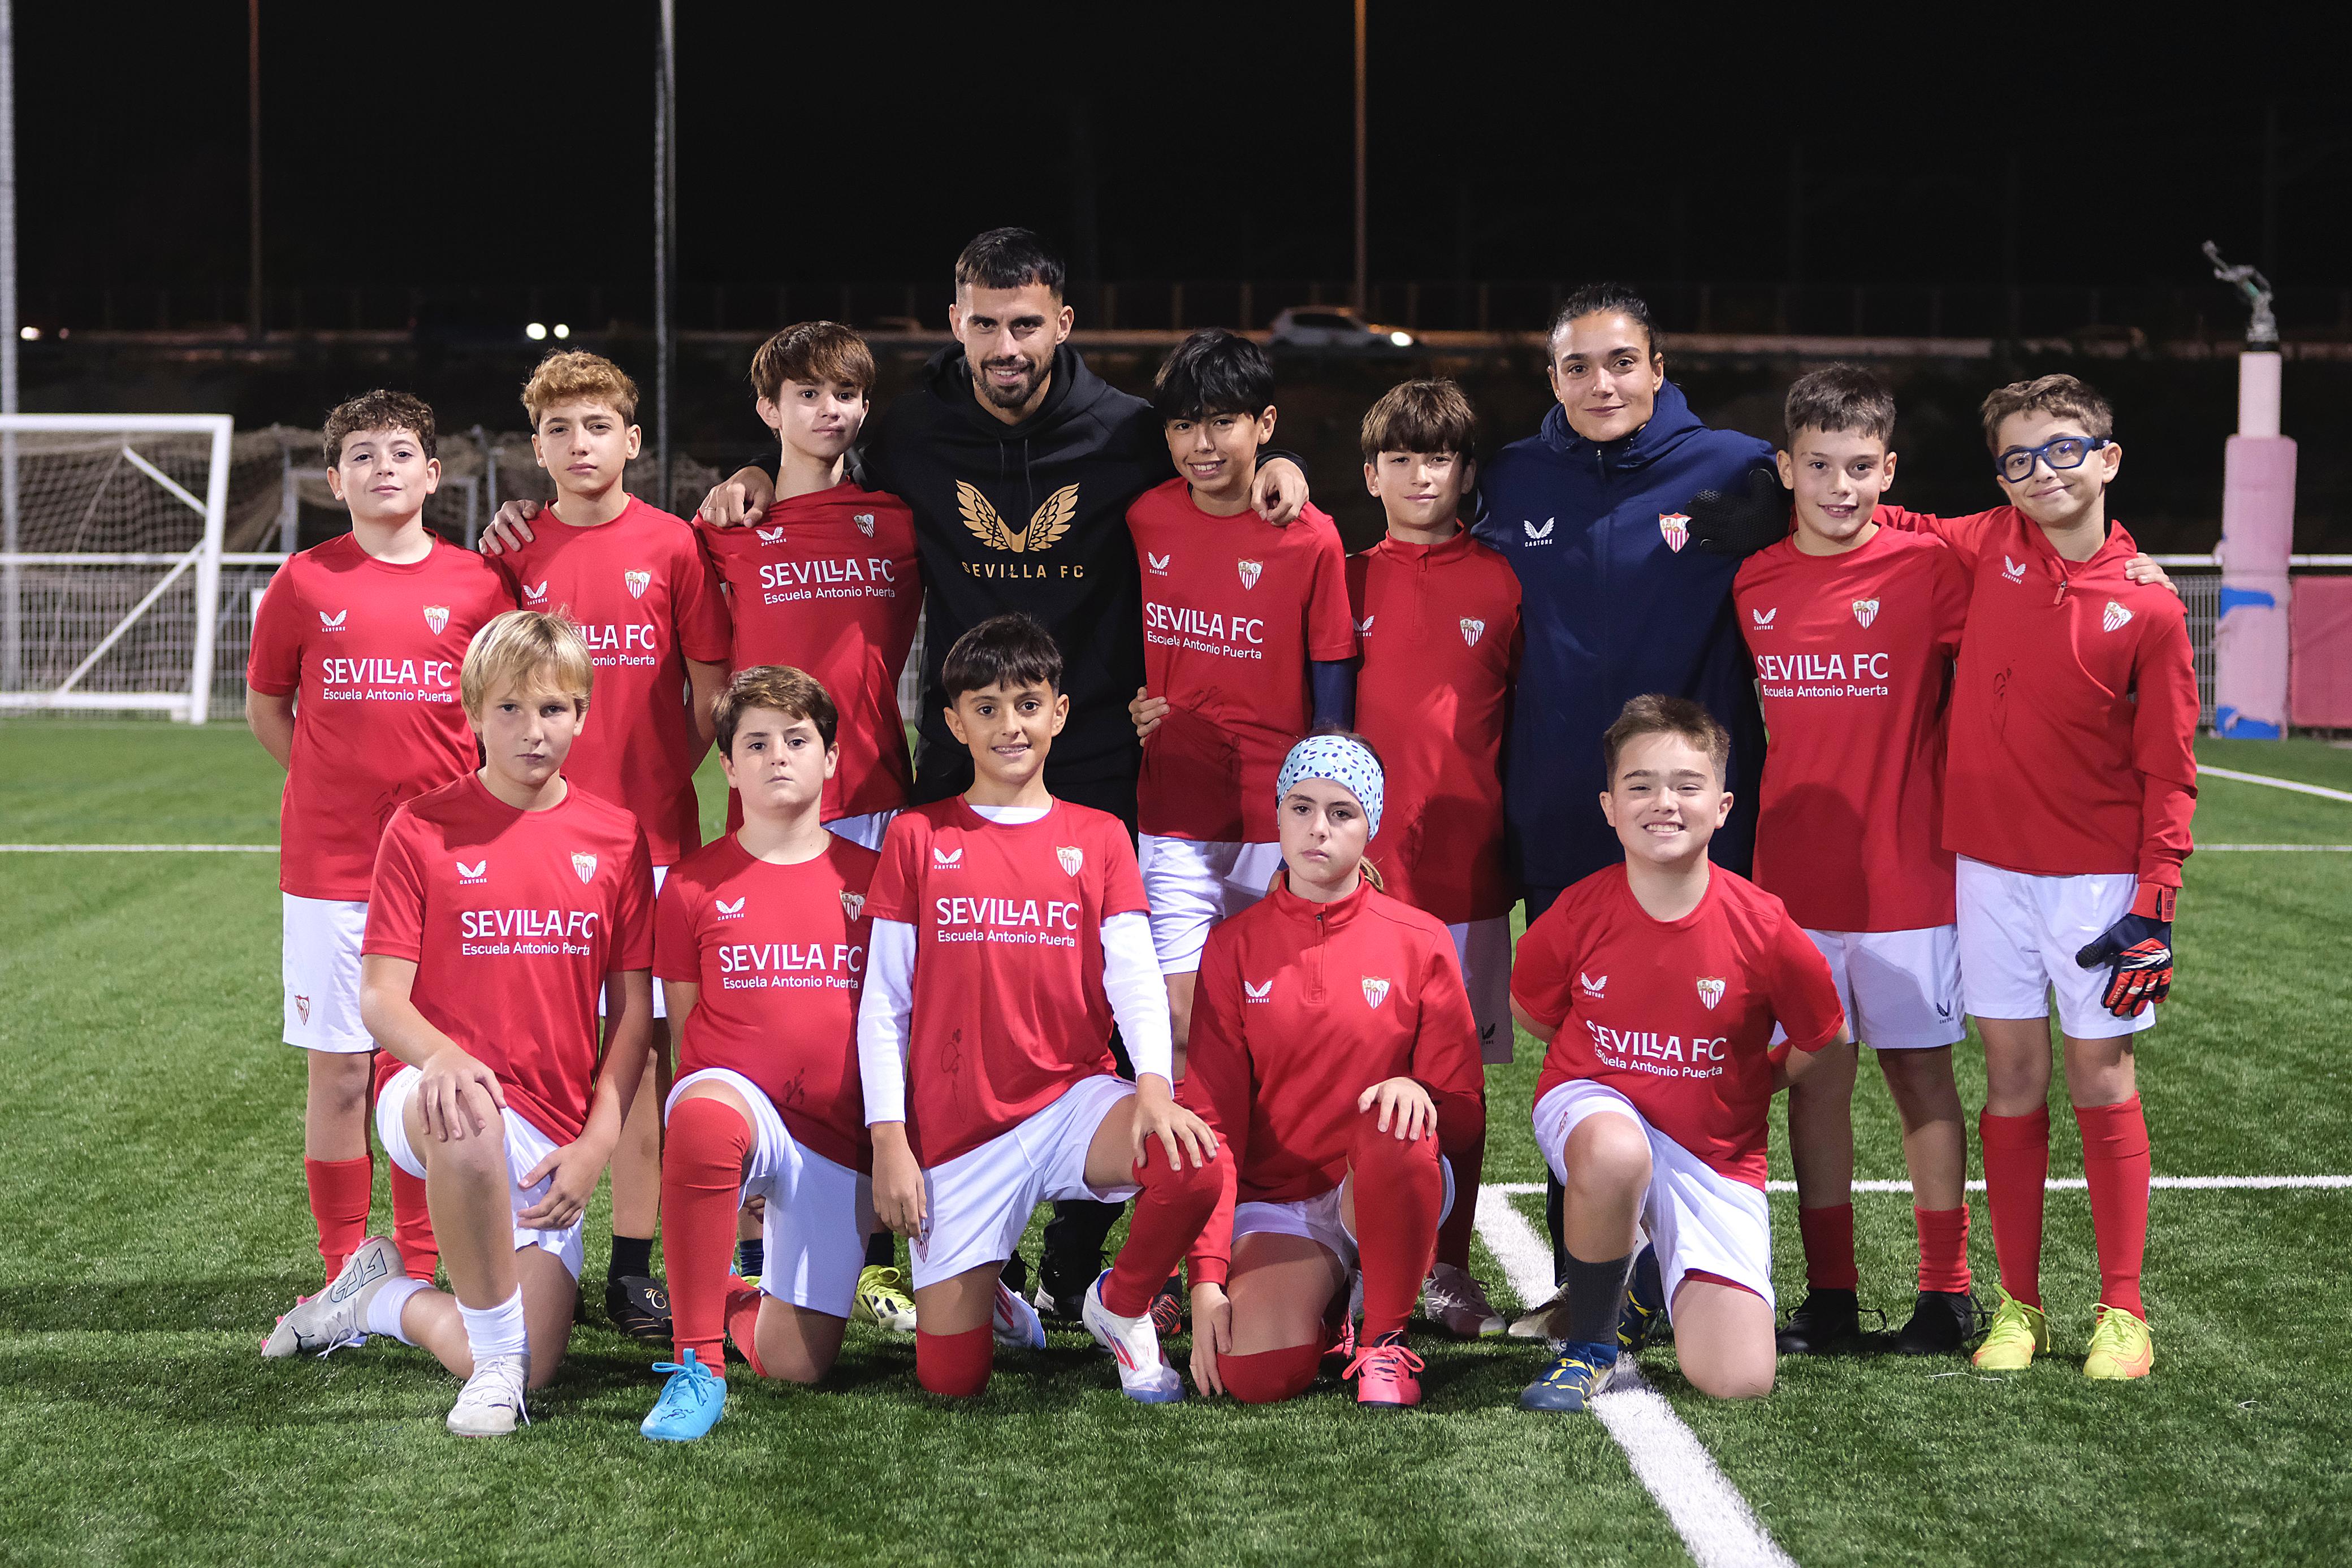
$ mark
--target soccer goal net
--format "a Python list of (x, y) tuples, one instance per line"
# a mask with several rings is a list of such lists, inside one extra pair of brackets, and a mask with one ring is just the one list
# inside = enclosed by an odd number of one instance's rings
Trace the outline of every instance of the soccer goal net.
[(61, 708), (163, 712), (194, 724), (206, 719), (221, 615), (222, 552), (231, 459), (232, 421), (228, 415), (0, 415), (0, 709)]

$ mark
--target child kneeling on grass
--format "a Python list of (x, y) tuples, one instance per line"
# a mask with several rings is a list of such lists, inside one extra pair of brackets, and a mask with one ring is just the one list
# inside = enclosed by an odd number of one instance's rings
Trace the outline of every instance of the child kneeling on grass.
[[(632, 814), (569, 784), (561, 770), (586, 714), (593, 665), (579, 632), (561, 618), (520, 610), (497, 616), (473, 640), (460, 673), (461, 698), (486, 759), (480, 769), (404, 804), (389, 821), (377, 858), (362, 951), (362, 1015), (387, 1055), (375, 1108), (376, 1128), (395, 1165), (424, 1180), (453, 1294), (403, 1277), (399, 1250), (383, 1237), (364, 1240), (328, 1290), (286, 1315), (263, 1348), (269, 1357), (325, 1351), (379, 1333), (426, 1348), (466, 1382), (446, 1425), (460, 1437), (510, 1434), (530, 1388), (545, 1385), (562, 1363), (577, 1302), (582, 1214), (613, 1151), (646, 1061), (651, 1025), (652, 880), (646, 838)], [(607, 1001), (606, 1051), (598, 1063), (599, 985)]]
[[(1768, 1102), (1778, 1087), (1803, 1077), (1823, 1047), (1851, 1039), (1828, 964), (1778, 898), (1709, 862), (1706, 846), (1732, 805), (1724, 782), (1730, 738), (1704, 707), (1685, 699), (1651, 694), (1632, 699), (1602, 738), (1609, 789), (1600, 802), (1628, 858), (1571, 887), (1529, 927), (1517, 950), (1511, 1006), (1518, 1023), (1549, 1045), (1532, 1113), (1538, 1145), (1564, 1188), (1564, 1289), (1542, 1312), (1541, 1333), (1561, 1343), (1553, 1365), (1520, 1396), (1525, 1409), (1581, 1411), (1613, 1373), (1637, 1218), (1653, 1239), (1682, 1371), (1701, 1392), (1718, 1397), (1759, 1396), (1772, 1389), (1776, 1352), (1769, 1210), (1765, 1192)], [(1792, 1051), (1770, 1048), (1776, 1022)]]

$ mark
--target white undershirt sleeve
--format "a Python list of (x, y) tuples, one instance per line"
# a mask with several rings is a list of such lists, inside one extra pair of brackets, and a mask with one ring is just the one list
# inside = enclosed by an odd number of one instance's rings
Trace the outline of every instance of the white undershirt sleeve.
[(1101, 925), (1101, 939), (1105, 956), (1105, 988), (1136, 1075), (1153, 1073), (1172, 1083), (1172, 1035), (1165, 982), (1157, 960), (1148, 914), (1132, 911), (1109, 915)]
[(866, 1124), (905, 1121), (906, 1061), (910, 1040), (913, 975), (918, 944), (918, 929), (910, 923), (877, 918), (871, 923), (866, 967), (857, 1022), (857, 1045)]

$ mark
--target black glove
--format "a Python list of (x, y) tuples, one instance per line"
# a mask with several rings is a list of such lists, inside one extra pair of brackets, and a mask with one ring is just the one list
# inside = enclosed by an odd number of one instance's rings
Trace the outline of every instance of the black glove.
[(1700, 491), (1687, 505), (1688, 529), (1691, 538), (1711, 553), (1742, 559), (1788, 538), (1791, 526), (1791, 498), (1772, 468), (1759, 467), (1748, 470), (1739, 494), (1731, 496), (1711, 489)]
[(2166, 1000), (2174, 973), (2171, 929), (2177, 894), (2175, 889), (2141, 884), (2131, 910), (2095, 941), (2078, 950), (2077, 966), (2090, 969), (2103, 963), (2111, 964), (2111, 977), (2101, 1003), (2116, 1018), (2137, 1018), (2149, 1005)]

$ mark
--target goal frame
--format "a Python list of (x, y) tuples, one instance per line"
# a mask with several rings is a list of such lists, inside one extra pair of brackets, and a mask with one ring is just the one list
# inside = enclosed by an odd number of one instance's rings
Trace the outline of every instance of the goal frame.
[[(5, 486), (5, 535), (0, 538), (0, 651), (11, 669), (21, 668), (23, 629), (21, 569), (26, 566), (147, 566), (166, 568), (163, 576), (57, 688), (44, 691), (0, 692), (0, 709), (67, 709), (165, 712), (194, 726), (206, 723), (211, 692), (234, 420), (229, 414), (79, 413), (71, 414), (0, 414), (0, 486)], [(209, 434), (211, 456), (205, 496), (201, 500), (125, 446), (125, 455), (145, 476), (204, 517), (203, 538), (189, 550), (150, 552), (19, 552), (18, 457), (13, 434)], [(184, 574), (194, 572), (194, 610), (188, 685), (184, 691), (79, 693), (72, 688)]]

